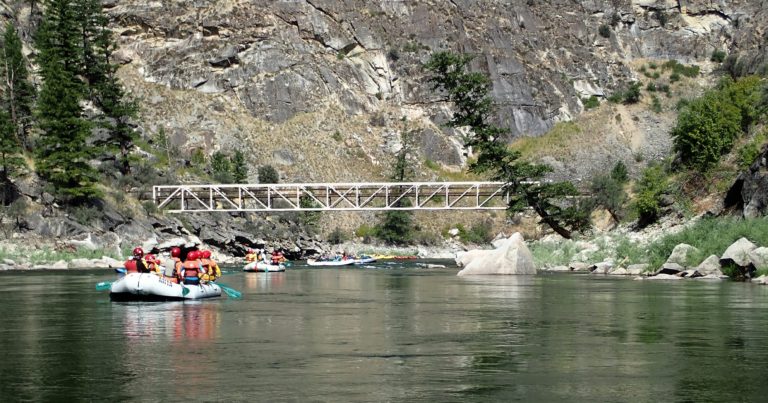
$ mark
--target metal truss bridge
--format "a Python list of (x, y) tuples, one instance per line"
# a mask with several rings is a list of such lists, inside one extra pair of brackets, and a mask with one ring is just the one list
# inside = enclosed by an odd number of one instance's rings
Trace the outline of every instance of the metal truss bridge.
[(269, 212), (292, 211), (365, 211), (408, 210), (506, 210), (509, 199), (502, 182), (382, 182), (378, 183), (306, 183), (284, 184), (234, 184), (153, 186), (153, 202), (159, 207), (175, 213), (196, 212)]

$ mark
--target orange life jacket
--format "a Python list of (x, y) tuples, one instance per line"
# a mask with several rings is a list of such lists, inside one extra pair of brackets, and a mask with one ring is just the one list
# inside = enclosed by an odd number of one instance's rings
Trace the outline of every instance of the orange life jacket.
[(188, 260), (183, 262), (182, 266), (183, 274), (182, 272), (184, 278), (192, 278), (200, 276), (200, 269), (199, 271), (200, 264), (200, 260)]

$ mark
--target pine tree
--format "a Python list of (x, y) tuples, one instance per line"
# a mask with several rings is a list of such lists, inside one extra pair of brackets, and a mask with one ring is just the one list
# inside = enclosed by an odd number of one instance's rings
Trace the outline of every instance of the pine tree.
[(73, 202), (80, 202), (100, 195), (96, 188), (97, 172), (89, 163), (95, 154), (94, 148), (87, 144), (86, 140), (90, 133), (91, 125), (82, 116), (81, 100), (85, 92), (83, 83), (77, 77), (80, 67), (77, 28), (73, 3), (66, 0), (48, 0), (46, 4), (46, 10), (36, 39), (39, 55), (40, 72), (43, 82), (37, 105), (38, 122), (42, 133), (37, 145), (38, 173), (53, 185), (59, 195)]
[(21, 146), (15, 132), (15, 127), (8, 114), (5, 110), (0, 109), (0, 188), (2, 192), (0, 200), (0, 205), (5, 205), (11, 202), (11, 190), (12, 184), (11, 179), (19, 169), (24, 166), (24, 162), (21, 156)]
[(138, 134), (130, 124), (130, 120), (136, 116), (138, 109), (137, 104), (128, 98), (116, 75), (118, 66), (112, 63), (110, 59), (116, 48), (116, 44), (113, 38), (113, 33), (108, 27), (108, 18), (104, 15), (100, 0), (77, 0), (78, 8), (77, 18), (81, 52), (82, 57), (80, 74), (87, 81), (87, 97), (102, 110), (102, 115), (98, 121), (99, 126), (106, 129), (109, 135), (106, 140), (98, 143), (111, 151), (116, 152), (121, 172), (126, 175), (131, 172), (129, 153)]
[(32, 122), (32, 110), (35, 93), (34, 88), (30, 81), (25, 59), (22, 53), (22, 44), (17, 32), (12, 24), (8, 23), (3, 37), (2, 58), (0, 65), (3, 80), (2, 87), (3, 98), (2, 100), (3, 108), (8, 111), (10, 121), (14, 128), (13, 133), (22, 145), (27, 145), (27, 134)]
[(496, 126), (490, 122), (493, 111), (493, 103), (488, 94), (491, 88), (490, 78), (481, 73), (467, 71), (473, 56), (454, 54), (450, 52), (436, 52), (424, 66), (431, 74), (429, 80), (433, 85), (433, 89), (443, 91), (456, 108), (449, 125), (453, 127), (469, 127), (472, 133), (464, 145), (470, 147), (477, 153), (477, 160), (470, 165), (470, 170), (479, 173), (490, 173), (493, 180), (503, 181), (510, 196), (507, 212), (512, 213), (522, 211), (529, 207), (535, 211), (544, 223), (565, 238), (571, 238), (572, 232), (584, 230), (589, 227), (589, 211), (579, 203), (569, 202), (567, 197), (579, 195), (574, 185), (568, 182), (536, 183), (552, 170), (549, 166), (523, 161), (519, 152), (509, 149), (503, 140), (508, 131)]
[(243, 152), (239, 150), (236, 150), (232, 159), (233, 172), (233, 176), (234, 182), (242, 184), (247, 182), (249, 173), (248, 167)]
[[(376, 229), (376, 236), (385, 242), (397, 245), (405, 245), (411, 243), (413, 239), (413, 216), (411, 211), (402, 210), (396, 209), (399, 207), (407, 207), (407, 201), (402, 199), (394, 204), (395, 209), (386, 211), (383, 216), (380, 223)], [(414, 172), (413, 165), (409, 160), (414, 152), (413, 139), (413, 133), (407, 131), (403, 136), (403, 146), (396, 156), (391, 179), (396, 182), (403, 182), (411, 178)]]

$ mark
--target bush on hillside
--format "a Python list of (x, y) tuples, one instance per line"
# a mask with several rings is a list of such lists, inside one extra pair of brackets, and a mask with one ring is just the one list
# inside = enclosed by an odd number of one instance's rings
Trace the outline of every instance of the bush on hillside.
[(279, 183), (279, 174), (277, 170), (273, 166), (269, 165), (263, 165), (258, 168), (257, 172), (259, 183), (266, 184), (274, 184)]
[(718, 63), (723, 63), (726, 57), (726, 52), (721, 50), (714, 50), (711, 55), (710, 61)]
[(667, 174), (664, 166), (660, 164), (654, 164), (648, 166), (643, 172), (641, 178), (635, 185), (634, 192), (637, 195), (631, 207), (638, 217), (638, 225), (644, 226), (654, 222), (658, 219), (662, 206), (662, 197), (666, 191), (668, 186), (667, 181)]
[(709, 91), (701, 97), (689, 102), (681, 109), (676, 127), (672, 131), (674, 149), (679, 155), (683, 164), (692, 168), (706, 171), (717, 163), (722, 155), (730, 151), (736, 139), (740, 137), (748, 127), (758, 119), (761, 113), (759, 106), (761, 85), (758, 77), (748, 77), (735, 82), (728, 80), (722, 81), (715, 90)]
[(715, 92), (710, 92), (692, 101), (680, 111), (677, 124), (672, 130), (673, 146), (674, 151), (678, 153), (683, 164), (692, 168), (706, 171), (717, 163), (722, 155), (730, 150), (735, 140), (741, 134), (740, 115), (738, 108)]
[(606, 24), (601, 24), (598, 31), (600, 36), (604, 38), (610, 38), (611, 36), (611, 31), (610, 26)]
[(588, 98), (586, 98), (582, 99), (582, 102), (586, 110), (592, 109), (597, 107), (601, 104), (597, 96), (593, 95)]

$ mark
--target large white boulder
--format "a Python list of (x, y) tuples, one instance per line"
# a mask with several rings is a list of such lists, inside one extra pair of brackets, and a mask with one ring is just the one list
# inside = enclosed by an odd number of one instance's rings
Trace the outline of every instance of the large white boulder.
[(516, 233), (503, 242), (498, 242), (496, 249), (490, 250), (472, 250), (457, 256), (456, 261), (459, 266), (465, 268), (458, 273), (459, 276), (472, 275), (504, 274), (508, 275), (513, 274), (529, 275), (536, 274), (536, 270), (531, 252), (527, 247), (521, 234)]
[(747, 239), (742, 237), (727, 248), (720, 258), (721, 265), (735, 264), (741, 267), (747, 267), (751, 263), (749, 259), (749, 253), (758, 247)]

